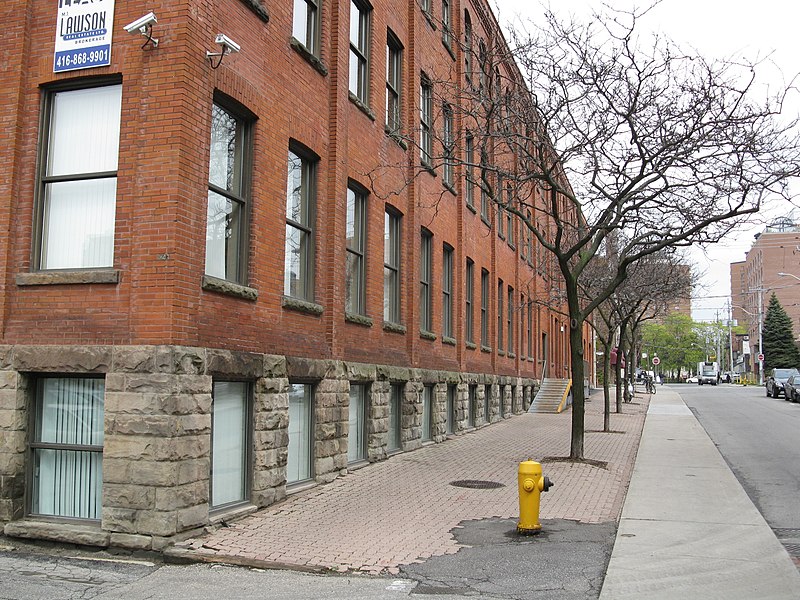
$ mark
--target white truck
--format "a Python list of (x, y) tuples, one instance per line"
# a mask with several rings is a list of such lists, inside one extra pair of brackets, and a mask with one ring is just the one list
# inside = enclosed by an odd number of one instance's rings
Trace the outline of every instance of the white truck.
[(701, 385), (705, 384), (718, 385), (719, 367), (717, 362), (704, 361), (698, 363), (698, 384)]

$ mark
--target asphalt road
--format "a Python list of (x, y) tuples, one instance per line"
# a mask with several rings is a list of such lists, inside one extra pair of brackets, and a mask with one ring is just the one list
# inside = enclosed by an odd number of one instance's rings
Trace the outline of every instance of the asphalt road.
[(515, 533), (516, 520), (488, 519), (463, 523), (454, 533), (461, 543), (469, 545), (454, 555), (434, 557), (423, 563), (407, 566), (399, 577), (377, 577), (362, 575), (325, 575), (209, 564), (178, 565), (164, 564), (158, 555), (110, 555), (105, 551), (91, 551), (55, 545), (38, 545), (0, 538), (0, 600), (231, 600), (273, 599), (278, 600), (398, 600), (432, 596), (439, 600), (454, 600), (466, 597), (499, 600), (594, 600), (598, 597), (616, 534), (616, 523), (584, 524), (561, 520), (542, 520), (544, 532), (534, 536), (522, 536)]
[(731, 385), (705, 386), (687, 384), (673, 386), (697, 417), (758, 509), (779, 538), (788, 546), (789, 541), (796, 540), (800, 544), (800, 404), (766, 396), (764, 387)]

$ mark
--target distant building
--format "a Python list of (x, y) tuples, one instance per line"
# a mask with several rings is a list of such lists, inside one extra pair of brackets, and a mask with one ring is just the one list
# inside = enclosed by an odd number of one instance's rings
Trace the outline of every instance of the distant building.
[(800, 341), (800, 269), (800, 224), (797, 219), (791, 216), (778, 219), (755, 236), (755, 240), (744, 261), (730, 264), (732, 315), (739, 325), (747, 327), (748, 333), (734, 340), (735, 370), (744, 373), (752, 373), (759, 378), (759, 363), (757, 356), (761, 351), (759, 334), (771, 294), (775, 294), (792, 321), (795, 339)]

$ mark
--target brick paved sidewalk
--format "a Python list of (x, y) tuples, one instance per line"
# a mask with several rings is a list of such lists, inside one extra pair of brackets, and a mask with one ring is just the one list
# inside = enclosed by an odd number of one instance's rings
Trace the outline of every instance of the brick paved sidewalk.
[[(532, 458), (543, 463), (543, 471), (555, 484), (542, 498), (541, 519), (567, 519), (590, 523), (619, 520), (647, 410), (648, 397), (637, 396), (634, 402), (623, 406), (624, 415), (611, 414), (611, 429), (617, 433), (602, 433), (602, 391), (595, 391), (586, 406), (585, 458), (608, 463), (606, 467), (547, 459), (569, 456), (571, 412), (559, 414), (524, 414), (462, 435), (358, 469), (326, 485), (320, 485), (203, 536), (178, 544), (171, 553), (193, 558), (277, 566), (397, 574), (401, 565), (424, 561), (431, 556), (453, 554), (461, 548), (449, 532), (465, 520), (518, 517), (517, 469), (519, 462)], [(451, 486), (450, 482), (463, 479), (488, 480), (505, 484), (497, 489), (468, 489)]]

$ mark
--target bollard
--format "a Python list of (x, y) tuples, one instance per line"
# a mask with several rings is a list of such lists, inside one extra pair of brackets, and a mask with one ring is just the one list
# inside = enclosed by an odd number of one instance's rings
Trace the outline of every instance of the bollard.
[(547, 492), (553, 485), (547, 476), (543, 476), (541, 464), (532, 460), (528, 460), (519, 463), (518, 477), (520, 512), (520, 517), (517, 527), (518, 533), (535, 533), (542, 529), (539, 521), (540, 501), (541, 492)]

